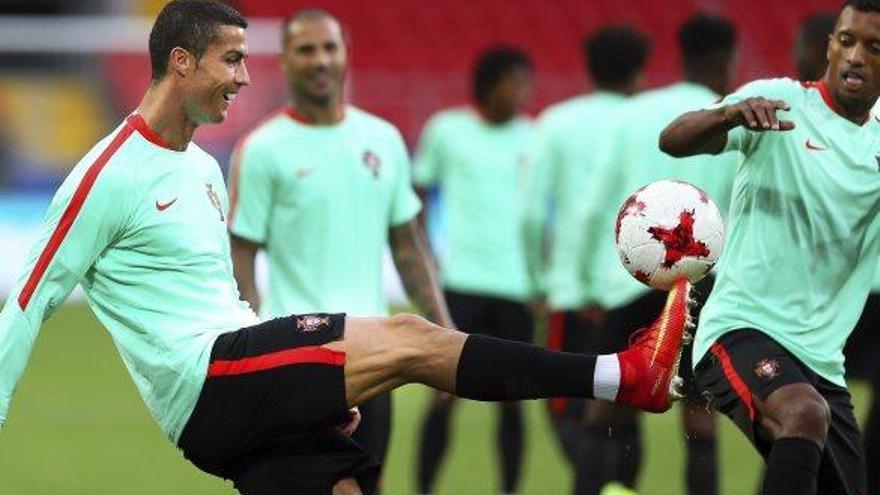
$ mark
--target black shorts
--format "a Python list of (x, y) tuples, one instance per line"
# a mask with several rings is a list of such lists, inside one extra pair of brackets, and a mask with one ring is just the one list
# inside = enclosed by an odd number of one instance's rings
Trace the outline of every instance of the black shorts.
[(877, 358), (877, 349), (880, 349), (880, 331), (877, 331), (877, 323), (880, 319), (880, 293), (872, 293), (868, 297), (861, 316), (856, 326), (847, 341), (844, 350), (847, 377), (865, 380), (877, 380), (880, 384), (880, 362)]
[(202, 470), (232, 481), (238, 491), (246, 495), (330, 494), (334, 483), (345, 477), (355, 477), (366, 490), (372, 489), (378, 472), (378, 465), (370, 454), (336, 427), (347, 420), (348, 410), (345, 394), (344, 368), (345, 355), (319, 346), (342, 338), (344, 331), (344, 314), (312, 314), (279, 318), (220, 336), (213, 347), (208, 374), (196, 406), (178, 442), (186, 458)]
[(533, 337), (533, 320), (530, 312), (524, 303), (490, 296), (465, 293), (446, 289), (445, 295), (452, 319), (458, 329), (467, 333), (476, 333), (512, 341), (532, 343)]
[[(658, 316), (664, 307), (668, 293), (664, 291), (652, 290), (629, 304), (609, 311), (593, 352), (600, 353), (611, 353), (620, 351), (628, 345), (632, 334), (642, 328), (649, 326)], [(679, 367), (679, 375), (684, 381), (683, 392), (686, 402), (704, 404), (705, 398), (694, 376), (692, 369), (692, 340), (684, 343), (681, 354), (681, 361)], [(700, 312), (714, 285), (714, 276), (708, 275), (696, 284), (691, 292), (692, 303), (690, 309), (692, 321), (697, 324)]]
[[(585, 354), (590, 352), (593, 341), (597, 338), (598, 327), (586, 321), (575, 311), (558, 311), (550, 314), (547, 329), (547, 341), (546, 348), (550, 350), (569, 352)], [(567, 417), (579, 420), (583, 416), (586, 400), (561, 397), (549, 398), (550, 412), (557, 418)]]
[(726, 334), (713, 344), (711, 351), (701, 360), (696, 369), (696, 377), (702, 387), (713, 396), (717, 409), (729, 417), (745, 434), (765, 459), (769, 454), (773, 442), (758, 432), (753, 397), (763, 399), (782, 386), (795, 383), (807, 383), (816, 389), (825, 399), (830, 407), (832, 418), (820, 467), (817, 493), (824, 495), (864, 495), (866, 491), (865, 459), (859, 430), (853, 412), (850, 394), (845, 388), (838, 386), (819, 376), (770, 337), (755, 329), (743, 329)]

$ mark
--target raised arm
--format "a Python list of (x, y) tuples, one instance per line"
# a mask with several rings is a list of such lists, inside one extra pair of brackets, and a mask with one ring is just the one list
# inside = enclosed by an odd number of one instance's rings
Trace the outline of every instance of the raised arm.
[(393, 258), (405, 289), (409, 297), (430, 320), (443, 326), (449, 327), (453, 325), (444, 296), (440, 288), (436, 269), (423, 232), (415, 218), (403, 224), (391, 227), (389, 231), (389, 242)]
[(667, 126), (660, 134), (659, 146), (662, 151), (674, 157), (683, 157), (699, 154), (717, 154), (724, 150), (727, 140), (727, 132), (740, 125), (751, 131), (785, 131), (793, 129), (796, 125), (791, 121), (778, 119), (776, 114), (777, 110), (789, 110), (788, 104), (781, 100), (770, 100), (760, 97), (752, 97), (734, 104), (722, 106), (712, 109), (694, 111), (683, 114)]

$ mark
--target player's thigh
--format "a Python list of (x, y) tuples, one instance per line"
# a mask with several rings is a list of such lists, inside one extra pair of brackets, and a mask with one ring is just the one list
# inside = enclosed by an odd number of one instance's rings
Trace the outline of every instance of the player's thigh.
[(278, 437), (298, 434), (321, 427), (339, 424), (347, 419), (347, 408), (342, 354), (321, 348), (322, 344), (342, 338), (344, 316), (320, 314), (292, 316), (272, 320), (220, 336), (213, 345), (208, 373), (195, 407), (177, 443), (186, 457), (202, 470), (226, 478), (241, 459), (276, 443)]
[(425, 383), (442, 390), (453, 391), (458, 359), (467, 336), (461, 332), (440, 327), (417, 315), (401, 314), (386, 318), (366, 318), (346, 317), (344, 339), (325, 345), (328, 349), (345, 354), (345, 388), (349, 405), (356, 405), (403, 384), (413, 382)]
[(709, 393), (715, 408), (731, 419), (764, 456), (768, 455), (770, 446), (780, 430), (779, 419), (766, 417), (767, 410), (760, 411), (758, 401), (766, 402), (771, 394), (792, 385), (813, 387), (807, 371), (802, 364), (771, 338), (754, 329), (742, 329), (725, 334), (714, 343), (695, 369), (695, 376), (700, 388)]

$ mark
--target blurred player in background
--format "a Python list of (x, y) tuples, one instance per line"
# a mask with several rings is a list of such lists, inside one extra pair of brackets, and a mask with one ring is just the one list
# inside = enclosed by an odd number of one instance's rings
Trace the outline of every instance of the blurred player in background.
[[(243, 86), (248, 85), (246, 21), (237, 11), (217, 1), (171, 1), (163, 7), (150, 33), (151, 81), (137, 109), (83, 157), (56, 192), (22, 274), (0, 313), (0, 427), (6, 422), (13, 393), (22, 378), (42, 324), (79, 283), (91, 307), (111, 336), (148, 409), (166, 435), (201, 470), (231, 481), (243, 495), (331, 494), (357, 495), (372, 488), (379, 470), (374, 458), (351, 438), (351, 408), (407, 383), (422, 383), (469, 399), (503, 401), (568, 396), (613, 400), (661, 413), (669, 408), (687, 316), (690, 285), (682, 281), (672, 289), (663, 311), (642, 338), (620, 353), (598, 356), (553, 352), (537, 346), (443, 328), (417, 315), (366, 318), (327, 313), (291, 315), (262, 322), (240, 295), (234, 279), (226, 217), (229, 213), (226, 189), (218, 163), (191, 140), (198, 126), (222, 122)], [(290, 241), (307, 243), (308, 231)]]
[[(722, 18), (697, 14), (686, 21), (677, 31), (685, 78), (680, 82), (642, 93), (630, 99), (610, 125), (609, 144), (599, 150), (596, 169), (592, 179), (597, 185), (594, 200), (605, 206), (590, 209), (586, 222), (589, 242), (588, 252), (594, 252), (588, 275), (599, 282), (598, 302), (607, 312), (601, 334), (590, 350), (594, 352), (625, 344), (633, 328), (644, 326), (663, 303), (664, 295), (634, 280), (621, 265), (615, 248), (614, 237), (617, 208), (635, 190), (656, 180), (675, 178), (690, 182), (708, 193), (722, 212), (726, 212), (731, 190), (736, 154), (726, 154), (726, 162), (710, 168), (701, 166), (704, 159), (674, 159), (658, 150), (657, 139), (664, 127), (684, 111), (708, 107), (730, 90), (735, 58), (736, 33), (734, 25)], [(588, 432), (583, 449), (587, 465), (582, 468), (583, 494), (597, 494), (605, 482), (614, 481), (632, 489), (636, 486), (642, 452), (639, 422), (635, 410), (597, 403), (588, 416)], [(683, 417), (687, 448), (687, 491), (692, 495), (712, 495), (718, 492), (714, 417), (696, 386), (692, 373), (682, 373), (686, 386), (686, 399)], [(695, 295), (703, 301), (711, 289), (711, 275), (696, 286)]]
[(800, 82), (787, 79), (758, 80), (741, 88), (711, 109), (687, 113), (674, 121), (661, 135), (661, 149), (675, 156), (736, 150), (742, 154), (732, 198), (726, 250), (714, 289), (703, 310), (694, 346), (695, 373), (701, 385), (714, 395), (718, 409), (731, 418), (767, 460), (762, 494), (839, 494), (858, 495), (867, 493), (865, 461), (859, 432), (844, 376), (844, 344), (859, 319), (877, 269), (880, 243), (880, 124), (870, 113), (880, 94), (880, 3), (876, 0), (851, 0), (841, 9), (827, 49), (828, 68), (820, 82)]
[[(382, 272), (384, 250), (388, 244), (408, 294), (429, 319), (445, 326), (451, 325), (427, 246), (416, 217), (421, 205), (411, 185), (408, 155), (401, 135), (391, 124), (344, 102), (344, 86), (347, 70), (347, 52), (342, 30), (337, 20), (324, 10), (308, 9), (293, 15), (283, 23), (281, 64), (290, 95), (289, 103), (241, 140), (234, 157), (230, 177), (231, 204), (229, 218), (235, 276), (244, 298), (266, 318), (295, 313), (340, 312), (362, 316), (388, 316), (389, 309), (383, 293)], [(391, 426), (391, 397), (387, 392), (360, 406), (362, 422), (352, 437), (384, 462)], [(264, 303), (258, 294), (254, 274), (255, 258), (259, 249), (267, 251), (270, 292)]]
[(827, 48), (829, 38), (833, 32), (835, 23), (835, 18), (833, 14), (821, 13), (809, 17), (803, 21), (796, 36), (793, 55), (798, 79), (802, 81), (819, 81), (825, 73), (827, 66)]
[[(609, 143), (609, 122), (629, 98), (640, 89), (643, 68), (649, 52), (649, 43), (642, 34), (625, 25), (602, 28), (583, 42), (583, 54), (587, 72), (595, 88), (595, 93), (575, 97), (551, 106), (543, 112), (538, 122), (535, 144), (530, 150), (529, 170), (526, 189), (527, 210), (526, 219), (527, 252), (532, 286), (541, 288), (540, 296), (545, 298), (549, 313), (547, 348), (576, 352), (586, 352), (601, 323), (603, 312), (596, 302), (600, 288), (594, 279), (588, 281), (585, 266), (592, 262), (594, 253), (587, 251), (583, 219), (588, 209), (610, 209), (608, 204), (597, 202), (598, 193), (595, 189), (609, 186), (593, 178), (597, 149)], [(586, 401), (557, 398), (547, 402), (555, 431), (559, 437), (568, 460), (575, 466), (585, 410)]]
[[(880, 333), (876, 329), (880, 316), (880, 270), (878, 270), (870, 293), (859, 321), (846, 343), (844, 350), (847, 378), (866, 380), (872, 385), (872, 403), (869, 409), (864, 431), (865, 453), (868, 477), (868, 493), (880, 493), (880, 360), (876, 358), (880, 345)], [(795, 60), (799, 81), (818, 81), (826, 72), (828, 42), (834, 30), (836, 18), (831, 14), (816, 14), (806, 19), (802, 24), (796, 40), (795, 51)], [(872, 112), (878, 115), (878, 107)]]
[[(415, 183), (422, 187), (439, 186), (448, 242), (440, 263), (445, 294), (456, 327), (516, 342), (532, 342), (534, 325), (526, 302), (535, 294), (527, 273), (521, 221), (526, 149), (532, 137), (532, 124), (523, 113), (530, 99), (532, 86), (532, 64), (524, 53), (514, 48), (502, 47), (482, 53), (472, 75), (473, 106), (442, 111), (431, 118), (422, 135), (414, 169)], [(422, 429), (418, 487), (421, 493), (430, 493), (448, 443), (450, 415), (455, 402), (450, 394), (437, 393), (434, 397)], [(522, 409), (518, 402), (501, 403), (497, 437), (502, 473), (502, 493), (516, 493), (520, 478), (524, 439)]]

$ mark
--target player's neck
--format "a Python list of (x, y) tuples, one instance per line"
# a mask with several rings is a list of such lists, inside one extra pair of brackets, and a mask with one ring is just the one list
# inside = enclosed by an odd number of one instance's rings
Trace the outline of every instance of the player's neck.
[(819, 90), (824, 92), (823, 98), (825, 98), (831, 108), (840, 116), (858, 125), (862, 125), (869, 119), (871, 110), (876, 102), (876, 100), (859, 104), (848, 104), (842, 101), (837, 97), (828, 80), (829, 78), (827, 72), (820, 83), (825, 87)]
[(315, 102), (300, 98), (293, 98), (289, 106), (295, 114), (297, 119), (313, 125), (334, 125), (340, 122), (344, 117), (344, 107), (340, 98), (335, 98), (325, 102)]
[(150, 86), (136, 110), (143, 118), (149, 127), (169, 144), (172, 149), (179, 151), (185, 150), (191, 141), (197, 125), (189, 121), (186, 115), (183, 104), (176, 92), (172, 91), (169, 86), (158, 83)]

